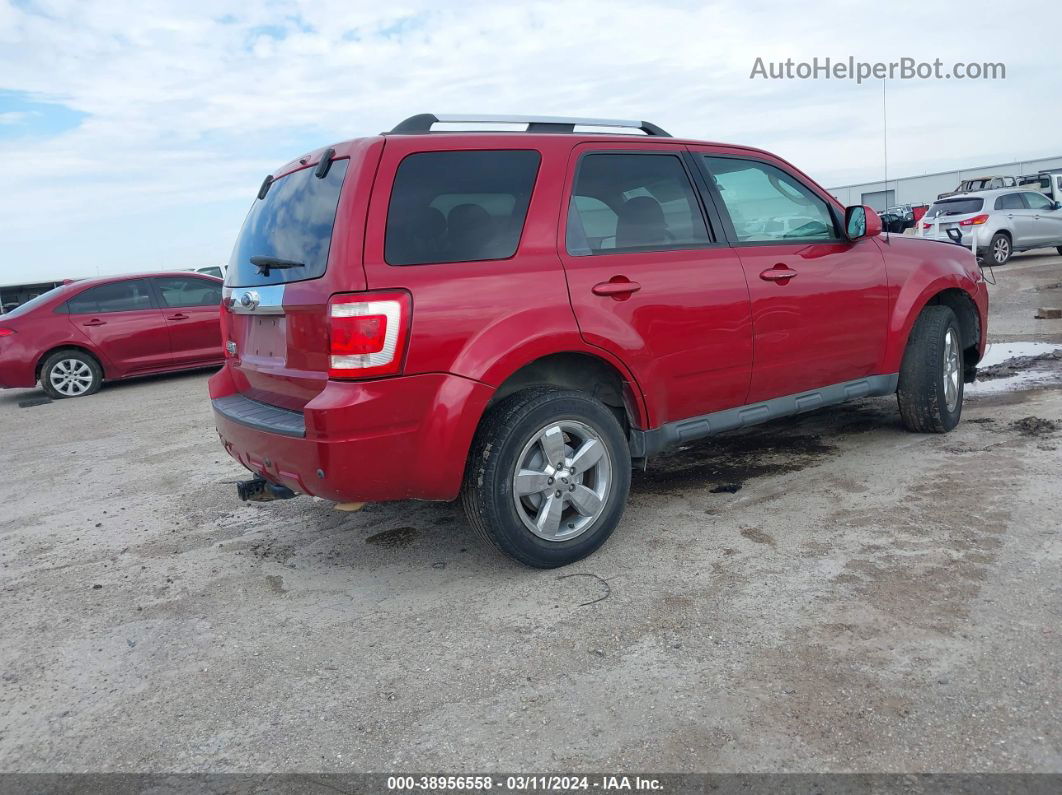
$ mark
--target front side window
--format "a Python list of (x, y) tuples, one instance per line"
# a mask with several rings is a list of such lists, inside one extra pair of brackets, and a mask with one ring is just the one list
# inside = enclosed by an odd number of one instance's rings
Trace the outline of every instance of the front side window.
[(144, 279), (138, 279), (105, 284), (90, 288), (69, 299), (65, 305), (69, 314), (95, 314), (147, 310), (152, 309), (149, 284)]
[(413, 265), (507, 259), (515, 254), (523, 228), (540, 160), (539, 152), (530, 150), (497, 150), (493, 151), (443, 151), (412, 154), (401, 161), (396, 173), (387, 215), (384, 260), (391, 265)]
[(766, 163), (742, 159), (705, 156), (704, 160), (732, 220), (736, 237), (739, 242), (766, 243), (788, 241), (834, 241), (838, 239), (833, 218), (825, 201), (784, 171)]
[(158, 289), (162, 304), (165, 308), (182, 307), (211, 306), (219, 306), (221, 301), (222, 289), (220, 284), (205, 279), (193, 277), (167, 277), (154, 279)]
[(1046, 197), (1041, 194), (1033, 192), (1028, 192), (1024, 194), (1025, 201), (1027, 202), (1029, 209), (1040, 211), (1049, 210), (1053, 209), (1053, 203)]
[(585, 155), (580, 163), (569, 205), (566, 246), (568, 253), (576, 256), (640, 250), (670, 250), (702, 247), (710, 241), (707, 227), (692, 185), (679, 157), (672, 155), (624, 153), (593, 153)]
[[(332, 234), (342, 185), (347, 169), (349, 159), (336, 159), (323, 178), (318, 178), (313, 167), (305, 168), (282, 177), (272, 183), (263, 199), (256, 199), (243, 225), (227, 269), (228, 283), (232, 286), (262, 286), (318, 278), (325, 273)], [(268, 274), (251, 262), (251, 257), (270, 257), (297, 263), (296, 267), (268, 269)]]

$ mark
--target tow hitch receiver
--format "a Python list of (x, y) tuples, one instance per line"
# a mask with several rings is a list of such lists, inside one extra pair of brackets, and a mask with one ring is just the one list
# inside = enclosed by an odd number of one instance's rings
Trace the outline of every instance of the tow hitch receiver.
[(238, 497), (243, 501), (251, 501), (264, 502), (294, 498), (297, 494), (287, 487), (270, 482), (260, 477), (256, 477), (249, 480), (236, 482)]

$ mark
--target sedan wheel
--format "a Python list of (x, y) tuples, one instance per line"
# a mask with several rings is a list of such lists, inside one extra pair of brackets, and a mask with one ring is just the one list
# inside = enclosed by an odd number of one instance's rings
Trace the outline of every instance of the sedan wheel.
[(103, 379), (102, 371), (96, 360), (86, 353), (74, 350), (61, 350), (48, 357), (41, 367), (41, 384), (45, 392), (54, 399), (81, 397), (94, 393), (99, 389)]
[(49, 381), (56, 390), (65, 396), (73, 397), (82, 395), (88, 391), (93, 381), (93, 375), (87, 363), (78, 359), (63, 359), (52, 369), (49, 375)]

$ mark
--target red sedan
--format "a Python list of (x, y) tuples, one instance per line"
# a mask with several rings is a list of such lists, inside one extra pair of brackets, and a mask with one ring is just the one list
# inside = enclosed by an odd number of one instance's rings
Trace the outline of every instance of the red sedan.
[(171, 272), (121, 276), (72, 282), (56, 288), (0, 316), (0, 388), (34, 387), (38, 382), (52, 398), (80, 397), (96, 392), (104, 380), (117, 380), (136, 376), (221, 365), (223, 358), (219, 315), (223, 280), (202, 274)]

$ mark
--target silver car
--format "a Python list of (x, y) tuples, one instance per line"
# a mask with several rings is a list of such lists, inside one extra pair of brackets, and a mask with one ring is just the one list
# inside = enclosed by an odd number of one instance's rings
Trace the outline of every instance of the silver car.
[(922, 235), (931, 239), (949, 240), (948, 230), (957, 229), (961, 234), (961, 243), (968, 247), (976, 245), (979, 257), (988, 264), (1003, 265), (1014, 252), (1046, 247), (1057, 247), (1062, 254), (1062, 203), (1053, 201), (1037, 191), (1010, 188), (965, 193), (938, 200), (931, 205), (922, 220)]

